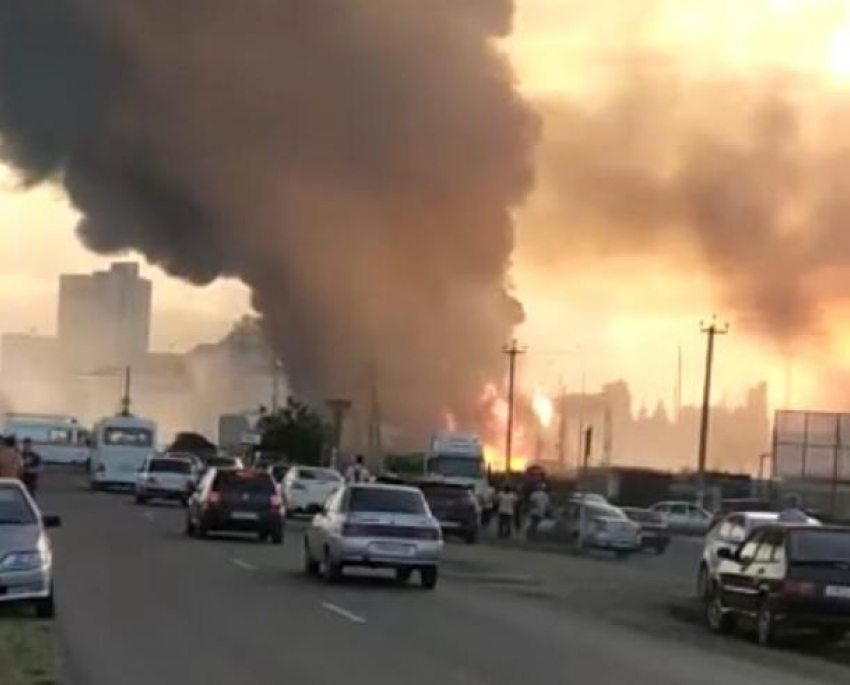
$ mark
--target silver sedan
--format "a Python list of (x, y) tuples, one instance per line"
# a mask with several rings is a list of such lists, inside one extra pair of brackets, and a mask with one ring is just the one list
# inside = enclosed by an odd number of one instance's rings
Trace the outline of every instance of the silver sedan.
[(443, 543), (439, 523), (431, 513), (421, 491), (415, 488), (393, 485), (369, 484), (349, 484), (336, 491), (328, 500), (323, 509), (313, 520), (305, 536), (305, 570), (310, 574), (322, 573), (328, 582), (339, 580), (345, 567), (387, 568), (394, 569), (398, 582), (406, 582), (414, 571), (419, 572), (423, 588), (432, 589), (436, 586)]
[(52, 575), (52, 557), (50, 543), (44, 529), (60, 525), (59, 517), (52, 516), (42, 516), (37, 506), (17, 479), (0, 479), (0, 604), (11, 603), (28, 603), (34, 605), (37, 615), (42, 618), (52, 618), (55, 614)]

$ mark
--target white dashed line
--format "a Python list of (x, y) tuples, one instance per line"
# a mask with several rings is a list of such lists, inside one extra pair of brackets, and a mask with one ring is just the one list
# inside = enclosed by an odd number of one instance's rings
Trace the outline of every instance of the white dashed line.
[(366, 623), (366, 619), (339, 606), (329, 602), (322, 602), (322, 607), (346, 619), (358, 624), (362, 624)]
[(144, 511), (143, 515), (145, 519), (152, 523), (154, 522), (154, 516), (153, 512), (152, 512), (148, 510)]
[(232, 558), (231, 561), (234, 565), (247, 571), (257, 571), (256, 567), (249, 563), (237, 558)]

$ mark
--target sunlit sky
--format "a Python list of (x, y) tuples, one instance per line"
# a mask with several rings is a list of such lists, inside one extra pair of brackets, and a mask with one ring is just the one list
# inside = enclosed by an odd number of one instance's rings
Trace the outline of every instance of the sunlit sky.
[[(522, 367), (524, 383), (553, 391), (561, 380), (573, 389), (593, 389), (605, 380), (623, 377), (631, 383), (638, 400), (651, 408), (659, 399), (669, 403), (675, 382), (677, 346), (683, 349), (685, 401), (695, 401), (700, 389), (704, 342), (698, 323), (715, 311), (732, 323), (732, 332), (718, 343), (717, 396), (737, 403), (746, 387), (762, 379), (770, 381), (773, 402), (782, 404), (788, 392), (793, 405), (823, 402), (817, 383), (832, 362), (850, 363), (840, 346), (850, 335), (837, 331), (827, 360), (821, 348), (797, 351), (789, 367), (781, 353), (736, 323), (733, 312), (723, 312), (710, 274), (695, 257), (692, 262), (637, 261), (624, 257), (580, 265), (539, 264), (531, 247), (523, 239), (523, 230), (535, 217), (533, 197), (528, 210), (520, 213), (513, 279), (528, 316), (518, 335), (529, 348)], [(692, 74), (724, 72), (745, 75), (766, 70), (791, 70), (822, 81), (828, 88), (850, 88), (850, 2), (841, 0), (518, 0), (516, 31), (505, 47), (514, 61), (521, 87), (530, 98), (590, 95), (628, 53), (673, 55), (680, 69)], [(103, 268), (111, 259), (87, 252), (75, 239), (75, 213), (56, 188), (42, 187), (22, 193), (9, 172), (0, 172), (0, 249), (5, 261), (0, 273), (0, 331), (35, 331), (47, 334), (54, 331), (58, 273)], [(154, 267), (144, 269), (155, 282), (153, 340), (155, 348), (180, 350), (222, 334), (236, 317), (249, 310), (248, 293), (240, 283), (229, 281), (198, 289), (168, 277)]]

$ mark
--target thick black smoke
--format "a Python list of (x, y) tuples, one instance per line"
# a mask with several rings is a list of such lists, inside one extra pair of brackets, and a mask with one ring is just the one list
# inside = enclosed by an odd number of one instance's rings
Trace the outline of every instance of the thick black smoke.
[(531, 182), (530, 154), (538, 124), (515, 90), (512, 72), (494, 42), (511, 30), (512, 1), (505, 0), (0, 0), (0, 130), (4, 158), (18, 169), (26, 183), (60, 180), (84, 217), (78, 231), (88, 247), (105, 253), (134, 247), (175, 275), (203, 284), (221, 275), (238, 276), (253, 289), (255, 303), (297, 390), (313, 399), (360, 392), (371, 367), (377, 368), (388, 418), (429, 424), (439, 411), (469, 407), (484, 381), (501, 373), (500, 345), (523, 314), (505, 287), (513, 241), (511, 209), (522, 200)]

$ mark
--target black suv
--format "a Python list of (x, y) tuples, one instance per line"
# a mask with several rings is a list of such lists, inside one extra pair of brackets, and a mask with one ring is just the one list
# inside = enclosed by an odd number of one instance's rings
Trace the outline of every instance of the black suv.
[(756, 529), (736, 550), (721, 548), (718, 552), (721, 559), (707, 603), (707, 621), (715, 632), (732, 632), (740, 618), (754, 623), (759, 644), (769, 645), (784, 631), (799, 628), (817, 630), (824, 641), (839, 642), (850, 628), (850, 528), (803, 525), (772, 525)]
[(480, 512), (473, 494), (468, 487), (458, 485), (436, 482), (422, 482), (417, 484), (423, 493), (434, 517), (438, 519), (442, 530), (445, 536), (460, 536), (469, 544), (475, 544), (478, 539), (480, 527)]
[(254, 532), (262, 539), (278, 544), (283, 542), (283, 520), (281, 499), (276, 485), (268, 472), (255, 470), (211, 468), (204, 476), (189, 501), (187, 512), (186, 535), (204, 537), (210, 532)]

